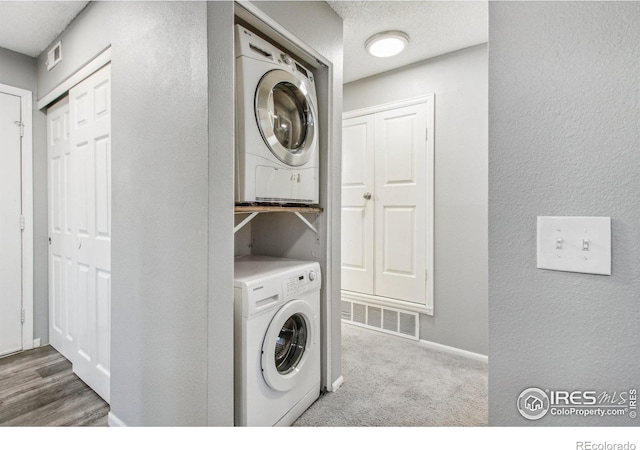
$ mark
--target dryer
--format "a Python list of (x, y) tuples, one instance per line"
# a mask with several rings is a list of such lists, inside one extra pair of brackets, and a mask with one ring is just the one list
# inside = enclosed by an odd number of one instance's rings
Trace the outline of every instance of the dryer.
[(234, 303), (235, 307), (234, 347), (235, 363), (235, 426), (289, 426), (319, 397), (321, 387), (320, 344), (320, 299), (321, 275), (319, 263), (260, 256), (242, 256), (235, 259)]
[(236, 203), (318, 204), (319, 200), (319, 139), (317, 98), (313, 73), (285, 52), (240, 25), (235, 25), (236, 115)]

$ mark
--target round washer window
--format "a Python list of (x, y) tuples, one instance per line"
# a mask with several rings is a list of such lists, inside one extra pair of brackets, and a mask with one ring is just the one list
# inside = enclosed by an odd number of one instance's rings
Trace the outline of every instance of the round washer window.
[(297, 86), (287, 82), (280, 82), (274, 86), (272, 91), (273, 99), (273, 126), (274, 134), (280, 144), (288, 150), (294, 152), (303, 146), (307, 132), (307, 126), (308, 106), (303, 94)]
[(283, 325), (276, 340), (275, 351), (275, 363), (278, 373), (284, 375), (293, 371), (301, 360), (306, 348), (307, 338), (307, 326), (304, 317), (300, 314), (296, 313), (288, 318)]
[(312, 157), (318, 141), (316, 120), (317, 112), (314, 102), (315, 96), (310, 94), (312, 85), (305, 79), (299, 78), (287, 71), (276, 69), (268, 72), (262, 77), (256, 89), (255, 100), (255, 109), (257, 124), (264, 141), (274, 155), (282, 162), (290, 166), (300, 166), (306, 164)]

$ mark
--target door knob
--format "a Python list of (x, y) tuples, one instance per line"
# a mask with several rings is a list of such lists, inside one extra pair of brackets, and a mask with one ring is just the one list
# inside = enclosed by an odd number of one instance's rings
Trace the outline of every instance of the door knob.
[(363, 194), (363, 198), (367, 200), (370, 200), (372, 196), (371, 193), (367, 192)]

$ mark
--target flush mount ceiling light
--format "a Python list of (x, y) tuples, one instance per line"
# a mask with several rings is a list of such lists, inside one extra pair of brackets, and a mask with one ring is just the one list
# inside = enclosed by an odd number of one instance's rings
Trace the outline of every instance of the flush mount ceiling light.
[(372, 36), (366, 41), (365, 46), (368, 53), (376, 57), (389, 57), (400, 53), (405, 48), (409, 41), (408, 35), (399, 31), (385, 31)]

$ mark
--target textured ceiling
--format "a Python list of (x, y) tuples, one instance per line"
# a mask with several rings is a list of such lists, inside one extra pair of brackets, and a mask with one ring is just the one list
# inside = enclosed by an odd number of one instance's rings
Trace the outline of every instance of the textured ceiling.
[[(483, 1), (328, 1), (328, 3), (344, 21), (344, 83), (391, 70), (409, 64), (457, 50), (486, 42), (488, 38), (488, 3)], [(396, 56), (388, 58), (376, 58), (366, 53), (364, 46), (366, 40), (372, 35), (387, 30), (399, 30), (409, 35), (410, 42), (404, 52)]]
[[(349, 82), (463, 48), (486, 42), (488, 34), (487, 2), (483, 1), (328, 1), (329, 4), (344, 21), (344, 81)], [(86, 5), (87, 1), (0, 1), (0, 46), (36, 58), (67, 26)], [(410, 42), (406, 50), (399, 55), (388, 58), (376, 58), (368, 55), (364, 49), (364, 44), (368, 37), (379, 32), (394, 29), (409, 34)]]
[(2, 1), (0, 3), (0, 46), (7, 49), (34, 57), (39, 56), (46, 48), (67, 26), (87, 4), (87, 1)]

